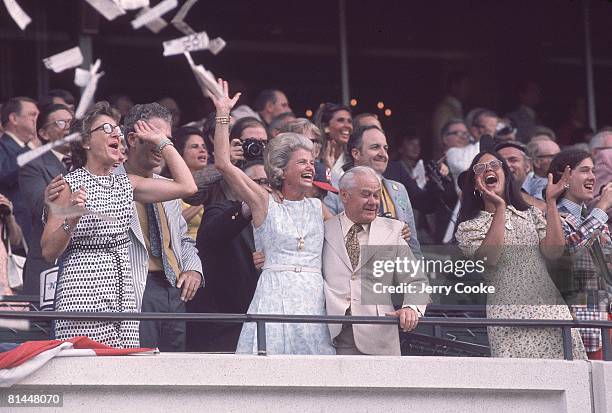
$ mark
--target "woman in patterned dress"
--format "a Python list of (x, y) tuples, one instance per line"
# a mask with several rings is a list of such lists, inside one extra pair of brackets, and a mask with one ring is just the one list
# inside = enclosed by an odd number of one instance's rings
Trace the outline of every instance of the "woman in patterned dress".
[[(47, 189), (49, 197), (59, 208), (50, 208), (41, 243), (43, 255), (49, 262), (59, 258), (59, 270), (55, 304), (56, 311), (97, 312), (136, 312), (134, 291), (127, 251), (128, 235), (133, 200), (148, 203), (159, 202), (183, 197), (195, 193), (196, 187), (190, 171), (163, 131), (142, 120), (136, 123), (134, 133), (144, 142), (155, 144), (158, 156), (163, 158), (176, 180), (149, 179), (131, 175), (111, 174), (112, 170), (121, 157), (120, 146), (121, 131), (107, 102), (99, 102), (87, 112), (79, 126), (83, 141), (72, 147), (73, 164), (76, 169), (63, 179), (57, 177)], [(53, 327), (56, 339), (65, 339), (82, 335), (113, 347), (122, 348), (139, 346), (138, 321), (90, 321), (58, 320)]]
[[(487, 317), (506, 319), (572, 319), (570, 314), (557, 289), (548, 274), (544, 258), (555, 259), (562, 255), (564, 247), (564, 240), (555, 200), (563, 193), (569, 177), (569, 170), (565, 171), (562, 179), (553, 185), (550, 174), (546, 195), (548, 221), (537, 208), (531, 207), (525, 203), (506, 163), (499, 155), (493, 152), (482, 152), (476, 156), (461, 182), (462, 202), (456, 235), (460, 248), (466, 253), (487, 261), (486, 283), (495, 287), (495, 293), (487, 296)], [(544, 358), (563, 358), (562, 339), (560, 329), (489, 327), (488, 331), (491, 353), (495, 357)], [(584, 347), (577, 331), (572, 330), (573, 358), (586, 358)]]
[[(294, 133), (280, 134), (267, 144), (264, 155), (264, 167), (271, 186), (281, 192), (284, 200), (282, 204), (275, 202), (269, 194), (230, 161), (229, 124), (230, 111), (240, 95), (229, 98), (227, 81), (218, 80), (224, 94), (222, 98), (211, 97), (216, 107), (217, 123), (214, 136), (215, 164), (225, 181), (248, 206), (251, 212), (256, 248), (266, 254), (266, 260), (248, 311), (249, 314), (325, 315), (324, 284), (321, 272), (321, 255), (323, 244), (323, 209), (319, 200), (305, 197), (306, 192), (312, 185), (314, 174), (313, 144), (306, 138)], [(268, 354), (335, 354), (326, 324), (299, 323), (266, 323), (266, 344)], [(256, 329), (254, 323), (246, 323), (243, 327), (238, 344), (237, 353), (257, 353)]]

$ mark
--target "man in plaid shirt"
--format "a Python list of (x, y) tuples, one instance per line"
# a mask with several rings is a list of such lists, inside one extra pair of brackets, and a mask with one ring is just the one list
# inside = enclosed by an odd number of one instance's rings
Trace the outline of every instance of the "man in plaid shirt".
[[(593, 161), (587, 152), (568, 150), (559, 154), (561, 159), (555, 159), (551, 165), (552, 173), (568, 166), (572, 167), (569, 184), (565, 193), (558, 203), (566, 244), (566, 254), (571, 256), (571, 270), (572, 290), (577, 293), (570, 307), (577, 320), (608, 320), (610, 295), (612, 288), (610, 277), (612, 270), (612, 241), (607, 223), (607, 215), (606, 210), (612, 206), (612, 182), (605, 185), (600, 199), (589, 213), (585, 204), (594, 198), (593, 189), (595, 182)], [(601, 359), (602, 338), (600, 330), (595, 328), (579, 329), (586, 350), (590, 359)]]

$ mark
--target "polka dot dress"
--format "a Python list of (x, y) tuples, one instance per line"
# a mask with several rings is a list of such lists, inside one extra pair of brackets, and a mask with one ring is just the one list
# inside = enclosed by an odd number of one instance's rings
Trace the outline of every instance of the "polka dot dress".
[[(129, 239), (127, 233), (131, 221), (133, 196), (132, 188), (127, 175), (95, 176), (84, 169), (78, 169), (64, 177), (73, 192), (83, 186), (87, 194), (86, 209), (117, 218), (116, 221), (103, 220), (93, 215), (84, 215), (74, 230), (70, 242), (59, 263), (59, 273), (55, 304), (55, 311), (95, 312), (136, 312), (134, 289), (128, 257), (128, 247)], [(112, 322), (94, 321), (57, 320), (55, 324), (55, 335), (57, 339), (65, 339), (83, 335), (107, 345), (118, 348), (139, 347), (138, 322), (129, 320)]]

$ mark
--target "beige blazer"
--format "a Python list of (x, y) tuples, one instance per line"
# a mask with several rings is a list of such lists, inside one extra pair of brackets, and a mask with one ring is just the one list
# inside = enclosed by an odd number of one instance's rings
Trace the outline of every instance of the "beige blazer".
[[(356, 269), (352, 269), (343, 238), (339, 214), (325, 222), (325, 237), (322, 263), (327, 315), (344, 315), (350, 304), (352, 316), (385, 316), (385, 313), (394, 311), (391, 295), (381, 297), (387, 302), (376, 305), (361, 305), (361, 292), (362, 276), (371, 279), (366, 273), (365, 268), (371, 268), (374, 260), (395, 260), (400, 252), (400, 246), (407, 247), (407, 244), (401, 236), (401, 231), (404, 223), (393, 219), (378, 217), (371, 223), (370, 228), (368, 245), (389, 246), (383, 250), (364, 250)], [(379, 355), (401, 355), (398, 326), (390, 325), (354, 324), (353, 331), (356, 345), (361, 353)], [(387, 275), (386, 285), (404, 283), (415, 286), (416, 291), (420, 291), (422, 285), (428, 283), (426, 275), (420, 273), (411, 278), (409, 274), (396, 272)], [(420, 295), (416, 307), (420, 314), (424, 314), (428, 296)], [(342, 324), (328, 324), (332, 340), (339, 335)], [(404, 295), (404, 301), (406, 305), (415, 303), (415, 295)], [(414, 259), (410, 248), (402, 248), (402, 253), (409, 254), (408, 259)]]

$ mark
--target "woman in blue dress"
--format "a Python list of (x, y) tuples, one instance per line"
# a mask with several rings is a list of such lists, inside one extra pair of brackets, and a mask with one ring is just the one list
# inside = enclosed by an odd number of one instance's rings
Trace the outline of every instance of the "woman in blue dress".
[[(264, 166), (271, 186), (281, 192), (284, 200), (282, 204), (275, 202), (271, 196), (230, 161), (229, 123), (230, 111), (238, 99), (239, 94), (229, 99), (227, 82), (218, 80), (225, 96), (221, 98), (211, 97), (216, 107), (217, 123), (214, 139), (215, 155), (215, 165), (227, 183), (241, 199), (248, 204), (252, 214), (256, 250), (264, 252), (266, 259), (253, 299), (247, 312), (251, 314), (325, 315), (324, 283), (321, 273), (321, 255), (324, 237), (323, 220), (323, 210), (319, 199), (305, 198), (305, 193), (312, 185), (314, 174), (313, 145), (306, 137), (293, 133), (281, 134), (269, 142), (264, 153)], [(301, 323), (266, 323), (266, 345), (268, 354), (335, 354), (327, 326), (323, 324)], [(247, 323), (243, 326), (237, 349), (238, 353), (257, 353), (256, 326), (252, 323)]]

